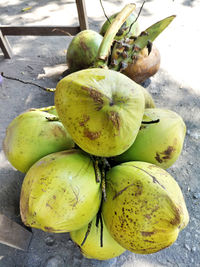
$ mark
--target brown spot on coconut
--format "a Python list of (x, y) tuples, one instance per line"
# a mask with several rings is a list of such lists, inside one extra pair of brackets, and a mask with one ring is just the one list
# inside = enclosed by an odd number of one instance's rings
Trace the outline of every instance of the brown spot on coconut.
[[(180, 231), (187, 225), (189, 218), (181, 190), (177, 183), (169, 173), (157, 166), (153, 168), (149, 168), (152, 164), (137, 161), (133, 161), (114, 166), (107, 174), (107, 201), (103, 202), (102, 213), (107, 227), (113, 238), (122, 246), (135, 253), (146, 254), (153, 253), (163, 249), (169, 246), (175, 242)], [(137, 191), (137, 186), (128, 186), (136, 183), (138, 181), (140, 181), (142, 188), (141, 194), (134, 196)], [(116, 192), (123, 192), (116, 197)], [(151, 179), (155, 176), (156, 183)], [(164, 185), (161, 188), (160, 184)], [(153, 247), (151, 243), (155, 245)]]
[(155, 159), (160, 163), (164, 162), (163, 161), (162, 158), (161, 158), (159, 153), (157, 151)]
[(172, 158), (174, 153), (175, 153), (176, 149), (172, 146), (168, 146), (168, 148), (162, 152), (159, 153), (159, 152), (156, 153), (156, 157), (155, 158), (159, 163), (166, 162), (166, 161), (171, 159)]
[(95, 132), (89, 131), (88, 127), (87, 129), (86, 127), (84, 130), (84, 136), (85, 136), (91, 140), (94, 140), (100, 137), (101, 133), (101, 131)]
[(165, 159), (170, 159), (172, 155), (172, 154), (175, 150), (176, 149), (172, 146), (168, 146), (168, 148), (161, 154), (166, 155), (162, 158)]
[(145, 110), (143, 120), (144, 122), (158, 121), (158, 123), (141, 124), (140, 130), (135, 141), (129, 149), (124, 153), (113, 159), (118, 162), (122, 162), (134, 160), (138, 160), (152, 163), (161, 167), (165, 169), (171, 166), (178, 158), (182, 150), (184, 139), (185, 137), (186, 127), (184, 122), (180, 115), (173, 111), (164, 109), (150, 108)]
[[(73, 150), (74, 153), (67, 153), (59, 152), (51, 154), (43, 158), (41, 164), (35, 164), (30, 168), (25, 177), (22, 186), (20, 201), (20, 209), (21, 217), (25, 225), (26, 225), (46, 231), (51, 232), (67, 232), (79, 229), (91, 221), (96, 214), (99, 208), (101, 200), (101, 194), (100, 183), (96, 183), (94, 168), (90, 156), (79, 150)], [(52, 157), (54, 157), (55, 161), (51, 161)], [(87, 209), (87, 217), (85, 212)]]
[(68, 131), (77, 145), (82, 149), (87, 152), (94, 155), (99, 156), (109, 157), (120, 154), (127, 149), (128, 149), (135, 139), (139, 130), (144, 109), (144, 95), (140, 86), (121, 73), (111, 70), (96, 68), (83, 70), (70, 74), (59, 82), (56, 88), (55, 97), (55, 104), (58, 115), (61, 121)]
[(111, 111), (109, 114), (109, 118), (113, 124), (113, 125), (118, 131), (120, 128), (120, 118), (118, 113), (114, 111)]
[(85, 126), (85, 124), (89, 121), (90, 117), (88, 115), (84, 114), (83, 113), (83, 118), (79, 123), (80, 126)]
[(82, 89), (88, 91), (91, 97), (94, 101), (95, 102), (99, 104), (99, 105), (103, 105), (103, 94), (95, 90), (95, 89), (83, 86), (82, 88), (84, 88)]
[(87, 68), (92, 66), (93, 65), (97, 55), (98, 50), (103, 39), (101, 35), (94, 31), (90, 30), (84, 30), (79, 33), (74, 37), (69, 45), (67, 52), (66, 59), (70, 72), (72, 72)]
[(149, 232), (141, 231), (141, 235), (144, 236), (150, 236), (154, 234), (156, 233), (152, 231), (153, 232)]
[[(6, 131), (6, 135), (3, 142), (3, 146), (4, 152), (7, 158), (12, 165), (17, 169), (22, 172), (27, 172), (30, 167), (37, 161), (43, 157), (51, 153), (64, 150), (66, 149), (70, 149), (74, 147), (74, 143), (72, 139), (60, 121), (53, 121), (49, 122), (46, 118), (48, 113), (40, 111), (28, 111), (21, 114), (14, 119), (8, 126)], [(49, 114), (48, 117), (55, 116)]]

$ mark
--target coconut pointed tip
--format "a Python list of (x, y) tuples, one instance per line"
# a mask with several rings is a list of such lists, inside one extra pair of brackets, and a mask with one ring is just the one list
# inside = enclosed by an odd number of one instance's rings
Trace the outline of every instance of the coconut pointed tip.
[(128, 5), (135, 6), (136, 8), (136, 4), (134, 3), (130, 3), (126, 5)]
[[(136, 4), (134, 3), (129, 3), (125, 5), (122, 10), (128, 10), (126, 11), (131, 13), (130, 14), (135, 10), (136, 6)], [(119, 14), (118, 15), (120, 18)]]
[(173, 15), (166, 17), (163, 21), (165, 20), (166, 22), (166, 27), (175, 19), (176, 15)]
[(168, 22), (168, 25), (175, 19), (177, 15), (171, 15), (167, 17), (164, 19), (164, 20)]
[(167, 18), (171, 18), (172, 21), (177, 15), (172, 15)]

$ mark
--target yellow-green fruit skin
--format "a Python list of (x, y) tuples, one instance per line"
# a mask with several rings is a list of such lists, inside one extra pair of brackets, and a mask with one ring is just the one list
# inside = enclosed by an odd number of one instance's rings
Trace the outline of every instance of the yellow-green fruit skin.
[(50, 109), (49, 111), (46, 111), (50, 114), (55, 115), (53, 116), (58, 116), (57, 111), (56, 113), (56, 108), (54, 108)]
[(118, 256), (122, 254), (125, 250), (125, 249), (118, 244), (112, 237), (108, 231), (105, 224), (103, 220), (103, 235), (102, 239), (103, 241), (103, 245), (101, 248), (100, 238), (101, 240), (101, 230), (100, 221), (98, 227), (96, 225), (96, 215), (95, 217), (92, 221), (91, 229), (84, 244), (82, 245), (81, 245), (83, 241), (88, 228), (88, 226), (86, 226), (76, 231), (70, 232), (71, 239), (78, 245), (80, 249), (82, 254), (87, 258), (91, 258), (101, 260), (107, 260)]
[(156, 107), (152, 96), (151, 95), (147, 90), (146, 88), (145, 90), (145, 88), (141, 86), (144, 96), (145, 102), (145, 109), (150, 108), (154, 108)]
[(107, 228), (114, 239), (123, 247), (135, 253), (144, 254), (154, 253), (167, 247), (173, 244), (177, 238), (179, 233), (188, 223), (189, 217), (183, 196), (178, 184), (171, 175), (161, 168), (152, 164), (144, 162), (128, 162), (114, 167), (107, 173), (107, 201), (103, 203), (103, 215)]
[(183, 120), (180, 115), (175, 112), (170, 110), (154, 108), (155, 109), (146, 109), (143, 117), (143, 121), (153, 121), (159, 119), (159, 123), (147, 124), (142, 124), (139, 132), (136, 139), (130, 148), (124, 153), (115, 159), (118, 162), (124, 162), (137, 160), (152, 163), (165, 169), (166, 169), (173, 165), (180, 155), (182, 150), (183, 145), (186, 131), (186, 126)]
[(20, 211), (22, 220), (24, 224), (30, 227), (41, 229), (44, 231), (58, 233), (74, 231), (89, 223), (96, 214), (100, 206), (101, 196), (100, 183), (96, 182), (95, 174), (92, 161), (89, 156), (79, 150), (72, 149), (60, 152), (53, 153), (44, 157), (33, 165), (26, 174), (22, 186), (20, 201)]
[(144, 111), (144, 99), (143, 92), (140, 86), (124, 75), (116, 71), (95, 68), (91, 69), (83, 70), (69, 75), (60, 81), (57, 85), (55, 95), (55, 104), (58, 115), (61, 121), (75, 142), (85, 151), (94, 155), (108, 157), (121, 154), (129, 148), (135, 139), (140, 127), (141, 122)]
[(96, 32), (92, 30), (84, 30), (80, 32), (72, 39), (72, 40), (68, 48), (66, 57), (68, 66), (70, 71), (72, 72), (91, 67), (94, 63), (96, 59), (98, 52), (98, 50), (103, 39), (101, 35)]
[(11, 122), (7, 128), (5, 137), (3, 143), (3, 149), (6, 156), (9, 162), (18, 170), (24, 173), (26, 173), (31, 166), (37, 161), (41, 158), (51, 153), (64, 150), (66, 149), (70, 149), (74, 147), (74, 143), (72, 139), (67, 132), (63, 125), (58, 121), (48, 121), (45, 117), (53, 118), (54, 116), (45, 112), (39, 111), (34, 110), (23, 113), (18, 116)]

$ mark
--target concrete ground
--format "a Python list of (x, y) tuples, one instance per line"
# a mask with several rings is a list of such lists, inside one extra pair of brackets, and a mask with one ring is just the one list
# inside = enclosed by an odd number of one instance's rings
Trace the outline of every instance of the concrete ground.
[[(177, 14), (176, 18), (168, 28), (155, 42), (161, 54), (161, 68), (156, 75), (147, 81), (145, 85), (154, 98), (157, 107), (164, 107), (178, 112), (183, 118), (187, 127), (187, 131), (183, 151), (177, 162), (168, 170), (178, 182), (183, 192), (190, 217), (189, 225), (179, 235), (178, 239), (172, 246), (157, 253), (149, 255), (138, 255), (127, 251), (117, 258), (106, 261), (89, 260), (83, 257), (76, 246), (71, 241), (68, 234), (51, 234), (33, 229), (33, 237), (29, 248), (27, 252), (20, 251), (0, 244), (0, 267), (54, 267), (76, 267), (108, 266), (127, 267), (158, 267), (163, 266), (196, 267), (200, 266), (200, 172), (199, 168), (200, 148), (200, 86), (199, 64), (200, 56), (199, 48), (200, 22), (199, 24), (200, 0), (166, 0), (162, 1), (156, 0), (148, 0), (145, 4), (139, 20), (142, 30), (156, 21), (172, 14)], [(5, 60), (0, 50), (0, 71), (7, 75), (19, 78), (28, 81), (36, 82), (46, 87), (55, 87), (62, 71), (66, 68), (65, 61), (66, 50), (71, 38), (67, 37), (27, 37), (8, 37), (14, 52), (12, 60)], [(37, 1), (33, 0), (0, 0), (0, 24), (15, 25), (39, 24), (58, 25), (74, 25), (78, 23), (76, 9), (74, 1), (62, 0), (58, 1), (46, 0)], [(53, 94), (42, 91), (36, 87), (5, 79), (0, 88), (0, 145), (4, 137), (6, 128), (11, 121), (22, 112), (30, 108), (47, 106), (53, 104)], [(0, 146), (0, 212), (20, 223), (19, 206), (19, 196), (24, 174), (14, 170), (5, 158)], [(101, 25), (105, 19), (100, 4), (98, 0), (86, 0), (86, 5), (90, 28), (94, 30), (99, 31)], [(121, 0), (117, 1), (109, 0), (103, 1), (107, 16), (119, 11), (129, 1)], [(135, 1), (138, 11), (143, 1)], [(22, 8), (31, 7), (30, 11), (22, 12)]]

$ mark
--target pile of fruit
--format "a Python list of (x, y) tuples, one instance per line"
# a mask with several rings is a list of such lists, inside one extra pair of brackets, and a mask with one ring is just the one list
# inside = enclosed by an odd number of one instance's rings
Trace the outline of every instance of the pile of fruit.
[[(178, 114), (170, 110), (156, 108), (151, 95), (140, 85), (125, 75), (130, 72), (126, 69), (134, 66), (151, 54), (152, 42), (168, 25), (174, 19), (174, 15), (158, 22), (139, 34), (137, 24), (133, 24), (135, 16), (129, 17), (135, 8), (135, 4), (129, 4), (118, 14), (111, 17), (111, 26), (104, 25), (101, 32), (104, 37), (97, 33), (90, 31), (82, 32), (75, 36), (69, 47), (67, 58), (71, 73), (58, 83), (55, 92), (55, 107), (33, 109), (21, 114), (12, 121), (7, 129), (3, 145), (5, 154), (12, 165), (20, 171), (26, 173), (21, 190), (20, 209), (22, 220), (26, 226), (37, 228), (48, 232), (59, 233), (69, 232), (72, 239), (79, 247), (84, 256), (101, 260), (109, 259), (118, 256), (126, 250), (143, 254), (154, 253), (169, 246), (175, 242), (179, 233), (188, 223), (189, 218), (181, 190), (174, 178), (166, 171), (178, 158), (182, 150), (186, 129), (184, 121)], [(133, 77), (139, 77), (132, 69)], [(131, 32), (130, 24), (134, 25)]]

